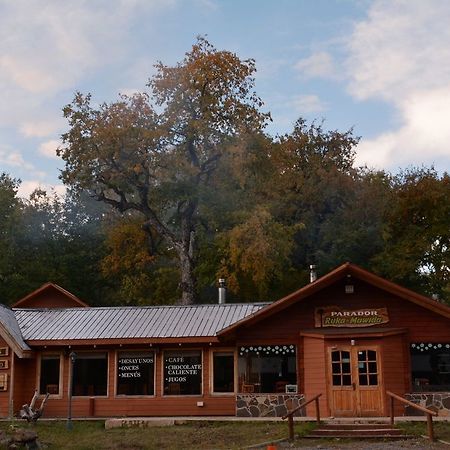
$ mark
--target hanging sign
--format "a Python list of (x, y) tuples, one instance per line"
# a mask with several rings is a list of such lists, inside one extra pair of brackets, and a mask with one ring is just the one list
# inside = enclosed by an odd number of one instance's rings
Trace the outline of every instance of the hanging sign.
[(340, 308), (336, 306), (328, 306), (330, 307), (315, 308), (315, 327), (363, 327), (380, 325), (389, 322), (389, 318), (387, 308), (378, 308), (350, 309)]

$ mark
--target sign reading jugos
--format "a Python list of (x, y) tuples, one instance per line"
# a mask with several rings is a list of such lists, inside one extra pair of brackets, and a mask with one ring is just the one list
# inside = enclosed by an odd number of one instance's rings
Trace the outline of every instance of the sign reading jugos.
[(389, 318), (387, 308), (368, 308), (353, 310), (340, 308), (336, 306), (329, 306), (331, 307), (315, 308), (315, 327), (365, 327), (378, 325), (389, 322)]

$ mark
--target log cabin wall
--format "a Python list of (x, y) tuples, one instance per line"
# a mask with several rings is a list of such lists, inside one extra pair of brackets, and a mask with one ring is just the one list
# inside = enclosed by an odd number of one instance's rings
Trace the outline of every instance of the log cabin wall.
[[(327, 390), (326, 367), (326, 354), (325, 341), (321, 335), (316, 337), (305, 337), (302, 339), (303, 355), (303, 363), (305, 368), (303, 372), (303, 380), (301, 377), (299, 385), (307, 400), (318, 394), (322, 394), (319, 400), (319, 406), (322, 415), (328, 416), (329, 412)], [(311, 403), (307, 408), (306, 415), (315, 417), (315, 404)]]
[(11, 380), (12, 362), (13, 354), (11, 349), (4, 340), (0, 338), (0, 352), (3, 353), (0, 357), (0, 374), (2, 381), (7, 383), (2, 387), (0, 387), (0, 417), (8, 417), (10, 408), (11, 384)]
[[(282, 311), (246, 328), (242, 327), (238, 332), (237, 337), (238, 341), (246, 344), (263, 342), (269, 340), (275, 342), (285, 342), (297, 340), (301, 331), (314, 328), (314, 310), (319, 307), (334, 306), (351, 309), (388, 307), (389, 322), (378, 326), (385, 328), (409, 328), (410, 342), (419, 342), (426, 341), (435, 342), (450, 341), (450, 320), (434, 312), (359, 280), (351, 280), (355, 290), (353, 294), (345, 294), (345, 280), (341, 280), (336, 283), (294, 304)], [(354, 328), (348, 328), (350, 335)]]
[[(235, 396), (227, 394), (223, 395), (211, 393), (210, 382), (210, 360), (212, 349), (218, 350), (219, 347), (182, 346), (181, 350), (203, 350), (202, 375), (202, 393), (198, 395), (186, 396), (181, 395), (163, 396), (163, 355), (165, 350), (180, 350), (180, 347), (167, 346), (159, 348), (155, 353), (155, 396), (126, 396), (116, 395), (115, 389), (117, 368), (116, 357), (116, 351), (141, 350), (137, 348), (130, 348), (124, 347), (107, 349), (108, 353), (108, 391), (106, 396), (84, 397), (72, 396), (72, 417), (86, 417), (93, 416), (98, 417), (131, 416), (198, 416), (235, 415)], [(67, 417), (68, 411), (68, 379), (70, 371), (69, 359), (66, 355), (64, 359), (63, 392), (62, 398), (50, 397), (45, 408), (44, 417)], [(201, 402), (204, 406), (199, 406), (197, 402)], [(106, 349), (95, 349), (102, 352)]]

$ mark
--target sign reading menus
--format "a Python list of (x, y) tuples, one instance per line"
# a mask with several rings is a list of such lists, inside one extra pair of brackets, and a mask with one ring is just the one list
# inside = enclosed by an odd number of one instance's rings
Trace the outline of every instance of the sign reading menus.
[(387, 308), (368, 308), (352, 310), (350, 309), (340, 308), (336, 306), (328, 306), (330, 307), (315, 308), (315, 327), (364, 327), (380, 325), (389, 322), (389, 318)]
[(153, 368), (154, 361), (153, 357), (125, 357), (118, 357), (118, 379), (135, 379), (144, 378), (149, 371), (149, 368), (152, 372)]

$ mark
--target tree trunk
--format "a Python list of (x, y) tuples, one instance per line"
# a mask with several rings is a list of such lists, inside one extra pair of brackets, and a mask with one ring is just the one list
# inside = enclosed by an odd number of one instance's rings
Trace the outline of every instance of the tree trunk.
[(183, 305), (189, 305), (194, 304), (195, 300), (195, 287), (194, 266), (193, 261), (189, 253), (189, 249), (184, 248), (179, 251), (180, 275), (181, 280), (180, 283), (180, 287), (182, 292), (181, 303)]

